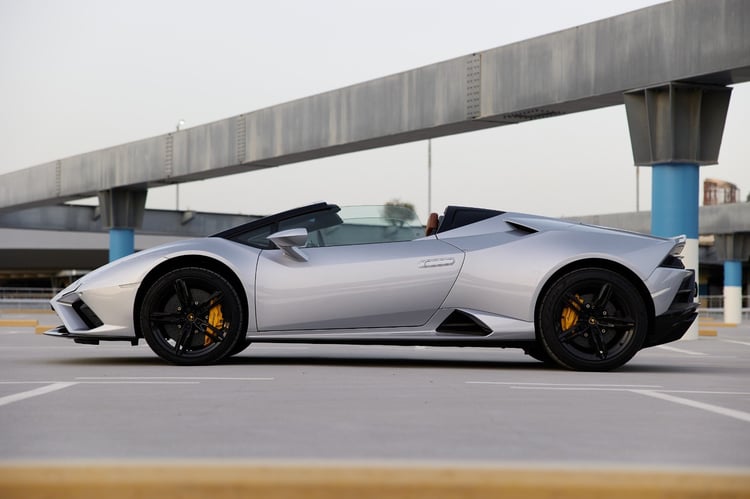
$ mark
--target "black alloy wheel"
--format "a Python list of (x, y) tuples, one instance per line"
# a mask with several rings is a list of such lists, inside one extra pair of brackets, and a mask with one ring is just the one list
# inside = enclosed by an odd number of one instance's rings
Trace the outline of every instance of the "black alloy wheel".
[(550, 286), (542, 299), (538, 317), (539, 338), (546, 351), (555, 362), (568, 369), (586, 371), (607, 371), (620, 367), (632, 358), (643, 345), (648, 329), (648, 313), (642, 298), (635, 286), (626, 278), (611, 270), (596, 268), (586, 268), (573, 271), (561, 277)]
[(214, 363), (233, 353), (238, 343), (244, 340), (246, 322), (239, 296), (231, 284), (219, 274), (205, 268), (189, 267), (169, 272), (159, 278), (145, 294), (140, 310), (140, 325), (145, 339), (155, 353), (171, 363), (182, 365), (193, 365)]

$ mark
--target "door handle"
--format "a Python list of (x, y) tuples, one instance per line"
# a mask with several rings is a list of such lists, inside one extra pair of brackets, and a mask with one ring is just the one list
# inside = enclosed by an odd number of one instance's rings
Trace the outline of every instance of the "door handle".
[(447, 258), (438, 258), (423, 260), (419, 262), (419, 268), (429, 268), (450, 266), (455, 263), (455, 259), (451, 257)]

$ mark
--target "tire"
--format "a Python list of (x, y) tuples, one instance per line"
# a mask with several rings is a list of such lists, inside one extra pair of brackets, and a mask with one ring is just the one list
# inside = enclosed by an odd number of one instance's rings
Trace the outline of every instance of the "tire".
[(541, 301), (538, 318), (538, 334), (545, 350), (556, 363), (567, 369), (583, 371), (607, 371), (618, 368), (628, 362), (643, 345), (647, 333), (649, 317), (646, 306), (639, 292), (629, 280), (614, 271), (597, 268), (586, 268), (573, 271), (560, 277), (548, 288)]
[(251, 345), (251, 341), (248, 340), (244, 338), (243, 338), (238, 341), (230, 352), (228, 356), (233, 356), (239, 354)]
[(543, 345), (535, 344), (524, 348), (523, 350), (525, 354), (531, 357), (536, 360), (544, 363), (550, 365), (556, 365), (556, 363), (547, 352)]
[(246, 321), (240, 299), (235, 289), (224, 277), (208, 269), (196, 267), (189, 267), (169, 272), (160, 277), (147, 291), (141, 304), (139, 321), (144, 338), (155, 353), (170, 363), (181, 365), (214, 364), (230, 354), (246, 332)]

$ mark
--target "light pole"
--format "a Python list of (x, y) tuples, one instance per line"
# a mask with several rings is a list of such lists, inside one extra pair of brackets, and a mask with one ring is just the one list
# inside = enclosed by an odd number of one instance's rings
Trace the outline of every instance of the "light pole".
[(640, 212), (640, 167), (636, 165), (636, 212)]
[(428, 160), (427, 164), (428, 174), (427, 190), (428, 198), (427, 203), (428, 211), (428, 215), (432, 213), (431, 204), (431, 176), (432, 164), (431, 143), (431, 139), (428, 139)]
[[(176, 206), (175, 210), (179, 212), (179, 183), (175, 183), (176, 189)], [(177, 124), (176, 127), (176, 132), (179, 132), (181, 128), (185, 123), (185, 119), (180, 119)]]

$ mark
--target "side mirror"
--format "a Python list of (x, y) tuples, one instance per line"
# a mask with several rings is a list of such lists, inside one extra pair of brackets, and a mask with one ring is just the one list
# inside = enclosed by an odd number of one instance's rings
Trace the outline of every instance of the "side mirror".
[(308, 235), (307, 229), (303, 228), (295, 228), (274, 233), (266, 238), (273, 242), (285, 255), (293, 259), (304, 262), (308, 261), (308, 257), (299, 249), (307, 243)]

